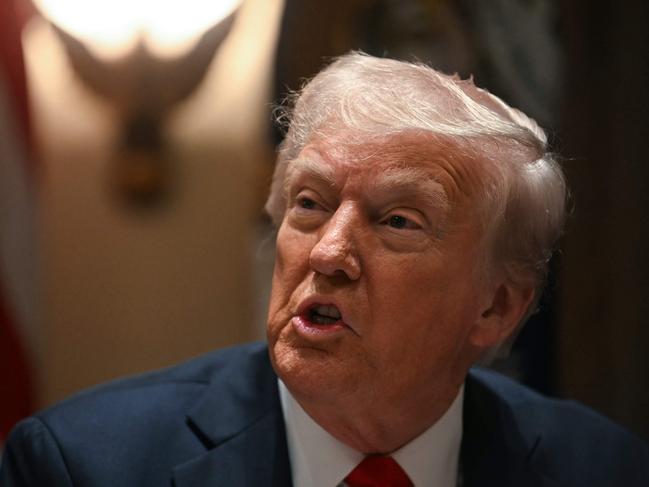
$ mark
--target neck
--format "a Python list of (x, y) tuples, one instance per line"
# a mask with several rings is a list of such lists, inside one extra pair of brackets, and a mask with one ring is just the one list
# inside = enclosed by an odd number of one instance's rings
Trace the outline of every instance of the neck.
[(308, 415), (326, 431), (343, 443), (356, 450), (365, 454), (390, 454), (410, 442), (438, 421), (449, 409), (459, 392), (459, 385), (434, 398), (411, 397), (407, 402), (401, 396), (393, 405), (384, 400), (380, 401), (372, 400), (359, 401), (355, 398), (341, 398), (333, 404), (314, 403), (299, 397), (295, 397)]

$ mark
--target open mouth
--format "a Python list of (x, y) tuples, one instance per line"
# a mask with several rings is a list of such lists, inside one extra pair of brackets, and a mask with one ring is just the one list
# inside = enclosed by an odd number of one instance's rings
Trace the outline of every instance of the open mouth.
[(314, 305), (307, 310), (306, 317), (311, 323), (319, 325), (328, 325), (333, 324), (341, 320), (341, 314), (337, 307), (330, 305)]
[(294, 330), (300, 337), (311, 343), (318, 343), (323, 344), (330, 340), (336, 340), (345, 336), (350, 332), (356, 334), (353, 328), (346, 323), (345, 318), (341, 309), (326, 298), (320, 298), (323, 300), (319, 302), (313, 298), (304, 301), (298, 314), (292, 318), (291, 322)]

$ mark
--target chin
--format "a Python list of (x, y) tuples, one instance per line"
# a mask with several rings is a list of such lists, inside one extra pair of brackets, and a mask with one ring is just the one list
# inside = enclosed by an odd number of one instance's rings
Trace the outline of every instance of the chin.
[(329, 395), (336, 397), (357, 382), (354, 378), (348, 377), (350, 368), (343, 365), (340, 359), (328, 351), (308, 346), (297, 345), (292, 343), (287, 343), (279, 340), (272, 345), (270, 356), (273, 366), (277, 374), (294, 396), (304, 399), (318, 398), (318, 400), (322, 400)]

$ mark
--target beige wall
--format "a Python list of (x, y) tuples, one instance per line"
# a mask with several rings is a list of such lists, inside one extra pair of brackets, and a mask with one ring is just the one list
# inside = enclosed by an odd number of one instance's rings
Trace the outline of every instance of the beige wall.
[(254, 261), (256, 241), (254, 227), (262, 198), (260, 181), (266, 176), (273, 150), (267, 142), (268, 106), (276, 34), (282, 5), (280, 1), (250, 0), (246, 2), (231, 32), (198, 90), (173, 112), (166, 126), (174, 175), (174, 190), (168, 205), (142, 215), (117, 204), (109, 189), (108, 178), (120, 125), (119, 115), (109, 103), (93, 94), (75, 75), (58, 39), (42, 20), (35, 19), (25, 32), (26, 61), (33, 105), (35, 130), (41, 154), (42, 195), (40, 216), (43, 295), (40, 404), (48, 404), (80, 388), (124, 374), (159, 367), (218, 347), (259, 337)]

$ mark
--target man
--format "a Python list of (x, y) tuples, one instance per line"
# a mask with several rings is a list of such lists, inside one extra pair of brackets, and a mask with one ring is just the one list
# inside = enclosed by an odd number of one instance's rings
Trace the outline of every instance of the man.
[(0, 475), (3, 485), (94, 486), (198, 485), (353, 486), (391, 485), (440, 486), (649, 486), (649, 455), (644, 443), (600, 416), (576, 404), (546, 399), (493, 373), (471, 368), (505, 350), (532, 307), (564, 218), (565, 187), (561, 171), (546, 150), (546, 137), (533, 121), (469, 82), (446, 76), (423, 66), (353, 54), (341, 57), (307, 84), (295, 104), (287, 136), (280, 152), (267, 209), (279, 228), (268, 324), (268, 345), (251, 345), (217, 352), (177, 367), (89, 390), (22, 423), (10, 437)]

